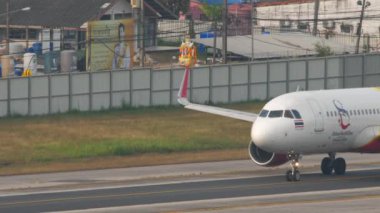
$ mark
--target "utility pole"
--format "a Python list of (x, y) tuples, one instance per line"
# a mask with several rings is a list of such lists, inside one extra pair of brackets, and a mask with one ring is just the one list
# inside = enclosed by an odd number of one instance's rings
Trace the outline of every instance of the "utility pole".
[(313, 33), (312, 31), (313, 35), (314, 36), (318, 35), (317, 34), (318, 28), (318, 20), (319, 10), (320, 4), (320, 0), (315, 0), (314, 11), (314, 18)]
[(7, 0), (6, 3), (6, 55), (9, 55), (10, 45), (9, 31), (10, 26), (8, 25), (10, 25), (9, 21), (10, 23), (10, 13), (9, 15), (10, 9), (10, 0)]
[(224, 0), (223, 17), (223, 30), (222, 47), (223, 63), (227, 63), (227, 34), (228, 26), (227, 28), (228, 22), (227, 15), (228, 17), (228, 11), (227, 0)]
[(215, 64), (216, 54), (217, 37), (217, 21), (213, 20), (213, 33), (214, 31), (213, 40), (213, 55), (212, 64)]
[(141, 0), (141, 6), (140, 19), (141, 29), (140, 34), (141, 38), (140, 57), (140, 66), (143, 67), (144, 67), (145, 63), (145, 27), (144, 10), (144, 0)]
[(357, 4), (362, 6), (361, 14), (359, 24), (357, 31), (357, 39), (355, 53), (358, 54), (359, 52), (360, 41), (362, 32), (361, 33), (362, 29), (362, 24), (364, 16), (365, 8), (368, 8), (366, 7), (370, 6), (370, 2), (366, 0), (362, 0), (362, 1), (359, 0), (357, 3)]
[(252, 38), (251, 43), (251, 61), (254, 61), (254, 21), (256, 17), (255, 16), (256, 14), (255, 13), (254, 0), (251, 0), (251, 11), (252, 9), (251, 16), (252, 16), (251, 19), (251, 40)]

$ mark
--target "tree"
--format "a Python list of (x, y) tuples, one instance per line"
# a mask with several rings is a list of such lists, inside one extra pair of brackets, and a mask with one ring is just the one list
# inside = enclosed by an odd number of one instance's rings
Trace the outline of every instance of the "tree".
[(186, 14), (189, 8), (190, 2), (190, 0), (161, 0), (162, 3), (175, 14), (177, 14), (178, 15), (181, 10), (184, 14)]
[(323, 42), (318, 42), (314, 44), (315, 50), (318, 54), (317, 56), (322, 57), (327, 56), (335, 54), (334, 53), (331, 48), (331, 47), (327, 45)]
[(216, 43), (217, 23), (222, 19), (223, 13), (223, 6), (221, 5), (213, 5), (205, 4), (199, 9), (201, 9), (203, 13), (207, 16), (210, 21), (212, 21), (212, 28), (214, 32), (213, 51), (213, 63), (215, 62), (216, 52)]
[(221, 5), (213, 5), (205, 4), (200, 7), (200, 8), (204, 14), (208, 17), (209, 20), (215, 23), (216, 23), (222, 19), (223, 10), (223, 6)]

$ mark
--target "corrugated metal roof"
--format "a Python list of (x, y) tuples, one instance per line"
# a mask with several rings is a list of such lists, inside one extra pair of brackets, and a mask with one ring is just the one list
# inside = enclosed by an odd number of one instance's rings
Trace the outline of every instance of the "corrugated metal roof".
[[(50, 27), (71, 27), (78, 28), (86, 22), (90, 20), (93, 20), (100, 16), (108, 9), (112, 6), (115, 0), (43, 0), (18, 0), (16, 1), (11, 1), (10, 11), (15, 11), (25, 7), (31, 7), (31, 10), (26, 12), (21, 11), (15, 12), (10, 15), (10, 25), (26, 25)], [(6, 0), (0, 0), (0, 14), (6, 14)], [(0, 15), (0, 24), (6, 24), (6, 15)], [(109, 7), (105, 9), (101, 9), (101, 6), (106, 3), (111, 3)]]
[[(9, 16), (11, 17), (10, 22), (11, 25), (31, 26), (56, 27), (67, 27), (78, 28), (88, 21), (95, 20), (100, 17), (118, 1), (125, 1), (130, 2), (130, 0), (16, 0), (11, 0), (10, 11), (14, 11), (18, 10), (18, 12), (14, 12)], [(6, 0), (0, 0), (0, 25), (6, 25)], [(31, 11), (24, 12), (19, 10), (25, 7), (31, 7)], [(105, 10), (100, 7), (106, 3), (111, 3)], [(150, 11), (146, 11), (148, 15)]]

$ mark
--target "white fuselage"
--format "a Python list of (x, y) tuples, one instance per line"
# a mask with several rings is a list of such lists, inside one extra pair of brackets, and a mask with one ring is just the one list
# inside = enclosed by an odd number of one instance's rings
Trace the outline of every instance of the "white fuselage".
[[(349, 89), (329, 90), (296, 92), (283, 95), (273, 99), (264, 106), (262, 114), (255, 122), (252, 127), (251, 135), (252, 139), (257, 146), (269, 152), (280, 153), (287, 153), (292, 152), (306, 154), (337, 152), (368, 152), (373, 153), (380, 152), (380, 88), (360, 88), (358, 89)], [(300, 117), (295, 114), (300, 113)]]

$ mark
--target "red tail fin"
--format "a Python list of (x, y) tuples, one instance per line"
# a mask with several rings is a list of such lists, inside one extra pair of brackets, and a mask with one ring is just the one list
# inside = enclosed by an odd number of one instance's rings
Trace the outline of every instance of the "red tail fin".
[(187, 98), (188, 92), (187, 93), (188, 88), (188, 84), (190, 76), (190, 68), (186, 68), (181, 84), (179, 90), (177, 98), (177, 100), (181, 105), (185, 105), (185, 106), (189, 104), (189, 102)]
[(188, 85), (190, 74), (190, 68), (186, 68), (183, 78), (182, 83), (181, 81), (180, 89), (178, 94), (178, 98), (183, 99), (187, 99), (187, 95)]

